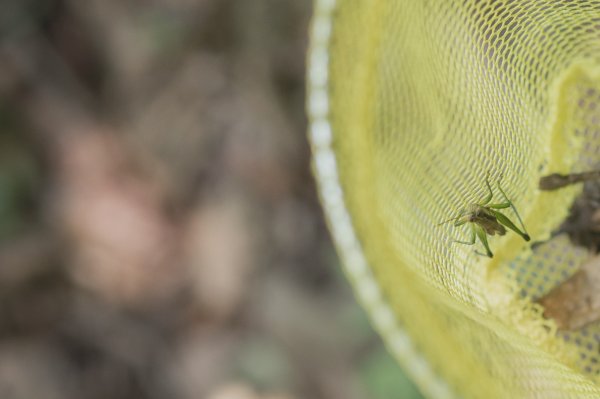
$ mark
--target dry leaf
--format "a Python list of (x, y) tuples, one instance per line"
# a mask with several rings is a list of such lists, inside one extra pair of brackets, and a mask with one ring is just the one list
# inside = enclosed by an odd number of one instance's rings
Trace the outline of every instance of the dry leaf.
[(568, 330), (575, 330), (597, 321), (600, 320), (600, 256), (595, 256), (587, 261), (577, 272), (538, 301), (545, 309), (544, 316), (555, 320), (559, 329)]

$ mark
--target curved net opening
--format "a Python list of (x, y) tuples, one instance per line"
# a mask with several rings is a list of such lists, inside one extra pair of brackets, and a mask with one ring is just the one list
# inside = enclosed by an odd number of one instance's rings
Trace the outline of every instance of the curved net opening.
[[(415, 356), (424, 355), (426, 365), (412, 373), (428, 394), (437, 398), (435, 388), (466, 397), (598, 397), (600, 391), (600, 322), (571, 333), (557, 332), (555, 322), (542, 318), (542, 309), (533, 303), (574, 273), (588, 257), (587, 252), (572, 245), (565, 236), (549, 237), (567, 216), (570, 204), (582, 190), (577, 186), (549, 193), (537, 190), (538, 178), (549, 173), (587, 170), (600, 167), (600, 2), (544, 1), (457, 1), (341, 0), (336, 3), (323, 0), (316, 3), (311, 61), (309, 114), (311, 118), (316, 171), (329, 220), (349, 275), (359, 295), (394, 352), (410, 369)], [(495, 183), (500, 183), (517, 208), (533, 240), (542, 243), (534, 248), (514, 233), (489, 238), (493, 259), (478, 255), (484, 248), (451, 244), (452, 239), (468, 240), (467, 229), (437, 223), (455, 216), (458, 210), (486, 196), (485, 178), (488, 173), (494, 188), (494, 200), (502, 199)], [(504, 214), (516, 220), (510, 208)]]

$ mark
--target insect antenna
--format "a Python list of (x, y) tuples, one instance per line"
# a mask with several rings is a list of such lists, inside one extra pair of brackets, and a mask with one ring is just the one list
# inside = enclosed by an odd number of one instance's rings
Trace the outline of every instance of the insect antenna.
[(461, 216), (460, 215), (456, 217), (454, 217), (452, 218), (444, 221), (436, 225), (437, 226), (438, 226), (460, 219)]

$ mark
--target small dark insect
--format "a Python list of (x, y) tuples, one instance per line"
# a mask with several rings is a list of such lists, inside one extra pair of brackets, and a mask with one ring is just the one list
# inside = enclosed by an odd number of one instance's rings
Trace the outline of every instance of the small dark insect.
[[(488, 194), (484, 199), (477, 203), (472, 204), (461, 210), (457, 216), (441, 223), (439, 225), (453, 221), (456, 228), (468, 223), (470, 228), (470, 241), (453, 240), (452, 243), (457, 243), (467, 245), (474, 245), (477, 238), (481, 241), (486, 250), (486, 255), (492, 259), (493, 254), (489, 247), (487, 235), (493, 236), (497, 234), (501, 236), (506, 234), (506, 226), (518, 234), (526, 241), (530, 241), (530, 237), (527, 233), (524, 225), (517, 211), (512, 202), (507, 196), (498, 183), (497, 186), (505, 201), (500, 203), (490, 203), (493, 197), (493, 192), (488, 177), (485, 178), (486, 185), (488, 189)], [(496, 209), (505, 209), (512, 208), (520, 223), (524, 231), (522, 231), (506, 216)]]
[[(562, 175), (557, 173), (551, 174), (540, 178), (539, 183), (540, 190), (557, 190), (572, 184), (583, 183), (583, 188), (582, 193), (576, 198), (570, 208), (568, 217), (563, 222), (558, 229), (551, 233), (550, 238), (566, 233), (574, 245), (581, 246), (589, 249), (596, 253), (600, 252), (600, 170), (590, 170), (585, 172)], [(547, 241), (542, 242), (538, 242), (531, 244), (533, 249)]]
[(586, 171), (586, 172), (563, 175), (556, 173), (545, 176), (540, 178), (539, 183), (539, 188), (546, 191), (555, 190), (565, 187), (569, 185), (592, 180), (600, 180), (600, 171), (594, 170), (596, 171)]

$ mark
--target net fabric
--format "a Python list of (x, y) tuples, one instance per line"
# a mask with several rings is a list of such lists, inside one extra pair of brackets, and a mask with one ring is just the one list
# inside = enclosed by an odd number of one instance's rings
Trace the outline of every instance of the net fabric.
[[(537, 181), (544, 173), (582, 171), (600, 165), (600, 2), (547, 1), (353, 0), (320, 0), (315, 3), (309, 71), (309, 112), (316, 173), (332, 232), (356, 291), (392, 350), (430, 397), (502, 398), (507, 397), (540, 398), (599, 397), (600, 323), (575, 333), (558, 333), (552, 321), (544, 320), (532, 300), (543, 295), (575, 271), (587, 255), (560, 236), (550, 240), (548, 235), (565, 218), (569, 205), (581, 190), (575, 187), (545, 194), (537, 190)], [(549, 240), (533, 250), (516, 234), (490, 238), (494, 259), (476, 255), (472, 247), (449, 244), (453, 238), (466, 239), (466, 231), (438, 223), (455, 215), (460, 208), (483, 197), (486, 173), (494, 183), (499, 181), (517, 207), (534, 241)]]

